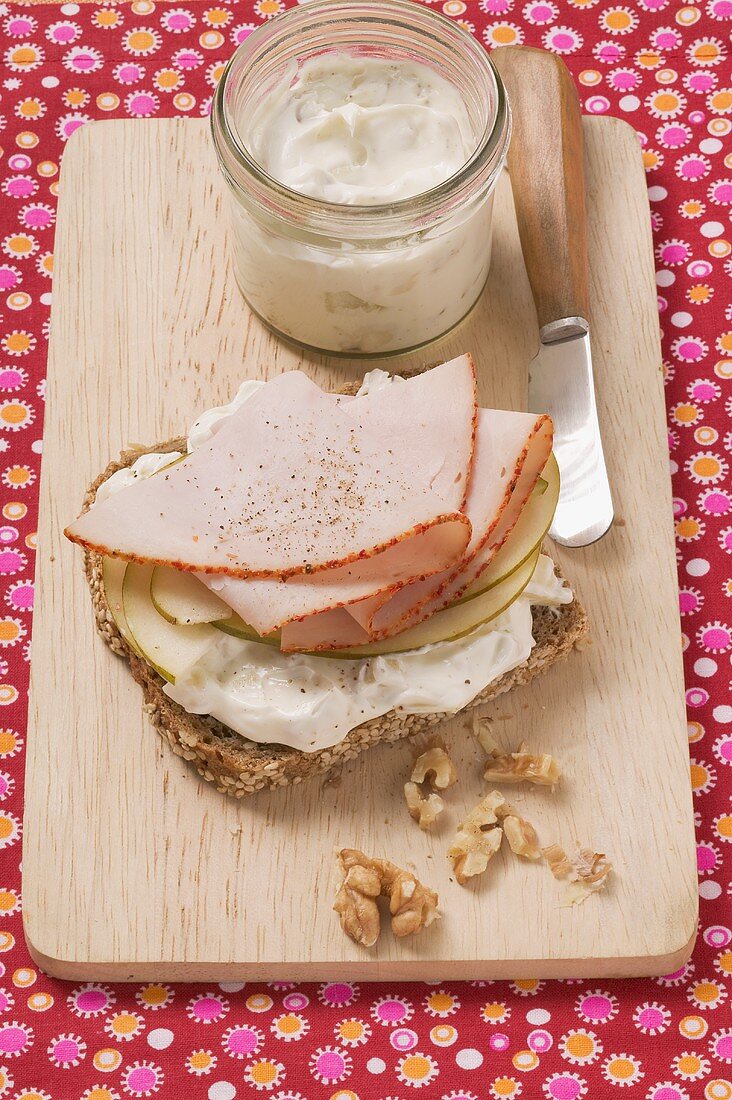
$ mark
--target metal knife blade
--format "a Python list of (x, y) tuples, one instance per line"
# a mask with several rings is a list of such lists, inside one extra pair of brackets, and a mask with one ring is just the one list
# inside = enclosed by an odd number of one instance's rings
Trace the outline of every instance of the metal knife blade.
[(554, 449), (561, 475), (560, 497), (550, 532), (552, 538), (564, 545), (575, 547), (587, 545), (602, 537), (613, 523), (613, 508), (597, 416), (589, 332), (580, 332), (565, 340), (541, 343), (538, 353), (529, 365), (529, 410), (533, 412), (549, 412), (555, 424)]

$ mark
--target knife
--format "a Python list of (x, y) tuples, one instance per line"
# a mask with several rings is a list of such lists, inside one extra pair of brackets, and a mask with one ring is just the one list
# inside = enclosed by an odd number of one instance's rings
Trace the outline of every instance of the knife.
[(550, 534), (556, 541), (570, 547), (586, 546), (602, 537), (613, 523), (613, 507), (602, 445), (595, 398), (590, 340), (586, 212), (584, 179), (582, 118), (578, 97), (568, 69), (558, 57), (538, 49), (516, 46), (499, 48), (490, 55), (505, 85), (513, 121), (513, 131), (507, 159), (523, 255), (535, 305), (540, 331), (539, 351), (529, 365), (529, 411), (550, 413), (554, 423), (554, 449), (561, 473), (560, 497)]

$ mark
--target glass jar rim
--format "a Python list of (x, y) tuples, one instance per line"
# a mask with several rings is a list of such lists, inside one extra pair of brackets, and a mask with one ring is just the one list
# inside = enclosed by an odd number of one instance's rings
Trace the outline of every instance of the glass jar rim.
[[(400, 224), (406, 219), (418, 219), (422, 228), (440, 221), (444, 213), (459, 197), (478, 189), (487, 177), (492, 180), (504, 163), (510, 135), (510, 113), (504, 85), (489, 54), (470, 32), (441, 14), (409, 0), (310, 0), (310, 2), (285, 11), (252, 32), (233, 54), (225, 68), (214, 95), (211, 119), (213, 138), (220, 165), (230, 185), (236, 190), (242, 186), (232, 175), (237, 169), (246, 173), (247, 183), (256, 187), (259, 194), (249, 196), (277, 212), (333, 230), (336, 222), (344, 226), (355, 222), (385, 231)], [(473, 152), (459, 169), (445, 180), (424, 192), (388, 203), (367, 205), (337, 203), (313, 197), (294, 190), (272, 176), (255, 160), (243, 142), (227, 111), (225, 94), (234, 69), (247, 57), (259, 62), (257, 51), (273, 51), (285, 37), (318, 22), (368, 21), (381, 18), (396, 25), (403, 19), (417, 19), (437, 37), (440, 32), (468, 51), (491, 84), (495, 95), (495, 107)]]

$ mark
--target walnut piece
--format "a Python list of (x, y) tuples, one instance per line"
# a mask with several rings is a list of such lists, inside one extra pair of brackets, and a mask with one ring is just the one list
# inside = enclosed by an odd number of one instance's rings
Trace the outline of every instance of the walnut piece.
[(460, 826), (453, 842), (447, 854), (453, 864), (454, 873), (459, 884), (463, 885), (469, 879), (484, 872), (490, 860), (500, 848), (503, 834), (499, 821), (499, 815), (507, 811), (508, 805), (499, 791), (493, 791), (479, 802)]
[(538, 860), (542, 857), (537, 834), (532, 824), (514, 812), (505, 816), (502, 822), (502, 827), (511, 849), (518, 856), (531, 860)]
[(541, 849), (542, 854), (546, 860), (554, 877), (558, 879), (562, 879), (569, 875), (572, 870), (572, 865), (564, 849), (558, 844), (553, 844)]
[(607, 884), (609, 876), (612, 871), (612, 866), (603, 853), (599, 853), (587, 848), (579, 848), (572, 856), (568, 856), (558, 843), (541, 850), (545, 857), (555, 878), (569, 880), (569, 888), (567, 892), (567, 900), (569, 904), (577, 904), (586, 900), (590, 895), (603, 889)]
[(482, 833), (467, 832), (462, 828), (458, 830), (452, 846), (448, 851), (448, 857), (452, 860), (455, 876), (459, 884), (463, 885), (471, 878), (483, 873), (486, 869), (490, 860), (500, 848), (503, 834), (501, 828), (496, 826)]
[(579, 904), (583, 902), (592, 894), (605, 888), (612, 870), (612, 866), (603, 853), (598, 853), (586, 848), (580, 848), (571, 859), (574, 872), (567, 894), (569, 904)]
[(479, 743), (488, 757), (499, 755), (501, 751), (492, 734), (492, 727), (490, 721), (486, 718), (476, 717), (474, 724), (474, 733)]
[(452, 861), (458, 883), (462, 885), (470, 878), (485, 871), (490, 860), (500, 848), (504, 832), (511, 849), (518, 856), (531, 860), (541, 859), (541, 850), (536, 832), (531, 823), (522, 817), (500, 792), (494, 790), (479, 802), (459, 829), (452, 846), (448, 851), (448, 856)]
[(526, 742), (522, 742), (516, 752), (504, 753), (494, 744), (484, 771), (484, 777), (492, 782), (517, 783), (524, 781), (538, 785), (553, 786), (561, 779), (561, 772), (557, 762), (550, 754), (534, 754), (529, 752)]
[(571, 859), (578, 881), (590, 884), (604, 883), (612, 869), (612, 865), (608, 861), (604, 853), (598, 853), (586, 848), (580, 848)]
[(411, 775), (411, 781), (416, 784), (426, 783), (432, 791), (443, 791), (457, 782), (457, 772), (443, 746), (433, 745), (420, 755), (415, 762)]
[(415, 782), (407, 782), (404, 786), (404, 793), (410, 815), (419, 825), (421, 829), (425, 830), (430, 828), (445, 807), (444, 801), (436, 792), (430, 792), (428, 796), (424, 797), (420, 786)]
[(444, 748), (439, 745), (433, 745), (419, 755), (414, 764), (409, 782), (404, 785), (404, 793), (410, 815), (425, 830), (431, 827), (445, 808), (444, 803), (437, 792), (445, 790), (457, 781), (457, 773)]
[(382, 896), (389, 899), (392, 932), (397, 936), (406, 936), (429, 926), (438, 916), (438, 895), (423, 884), (412, 874), (399, 868), (388, 860), (368, 857), (358, 849), (342, 849), (338, 854), (344, 878), (337, 894), (333, 908), (339, 914), (342, 928), (350, 938), (362, 946), (372, 947), (380, 935), (380, 916), (376, 898)]

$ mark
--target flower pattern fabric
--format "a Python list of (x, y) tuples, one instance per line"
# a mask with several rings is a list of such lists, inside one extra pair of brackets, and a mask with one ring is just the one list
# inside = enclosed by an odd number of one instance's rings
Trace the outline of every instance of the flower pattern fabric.
[(46, 358), (59, 167), (66, 140), (90, 119), (206, 115), (225, 60), (255, 27), (286, 7), (282, 0), (197, 0), (176, 4), (139, 0), (131, 3), (0, 4), (0, 769), (0, 1095), (15, 1100), (113, 1100), (157, 1096), (228, 1100), (260, 1094), (273, 1100), (404, 1100), (414, 1095), (441, 1100), (573, 1100), (614, 1095), (617, 1088), (645, 1100), (732, 1100), (732, 1029), (729, 1015), (732, 957), (732, 704), (729, 690), (732, 643), (732, 281), (732, 85), (730, 61), (731, 0), (525, 0), (432, 0), (432, 6), (474, 33), (488, 47), (522, 42), (562, 55), (575, 77), (586, 113), (619, 115), (636, 129), (643, 152), (651, 209), (663, 343), (693, 786), (697, 817), (701, 919), (698, 945), (690, 964), (664, 978), (628, 981), (537, 981), (360, 985), (348, 982), (193, 985), (60, 983), (35, 968), (22, 941), (20, 882), (23, 758)]

